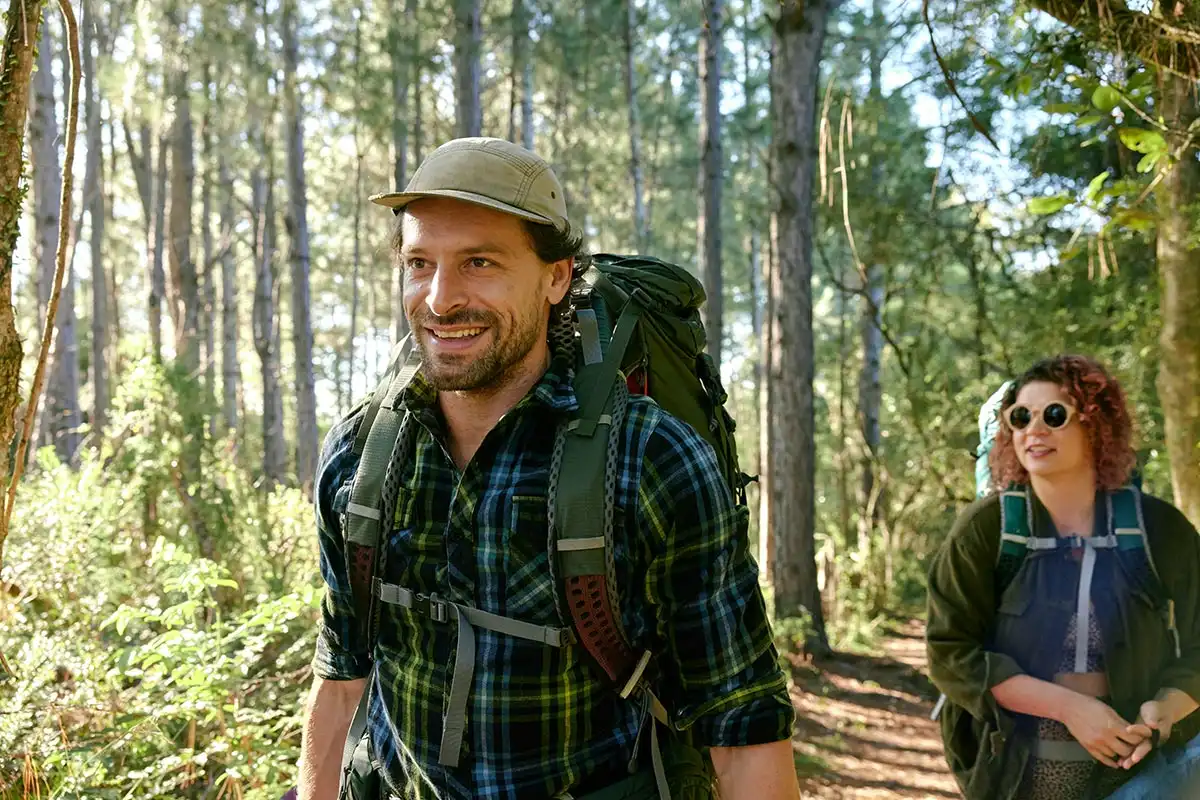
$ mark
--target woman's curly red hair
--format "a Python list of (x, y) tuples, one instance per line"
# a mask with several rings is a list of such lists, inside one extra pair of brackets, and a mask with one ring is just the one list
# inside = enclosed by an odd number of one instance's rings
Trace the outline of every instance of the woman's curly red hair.
[[(1076, 407), (1088, 437), (1095, 466), (1097, 487), (1109, 492), (1127, 484), (1136, 461), (1132, 445), (1132, 423), (1124, 393), (1120, 385), (1099, 362), (1085, 356), (1073, 355), (1059, 355), (1038, 362), (1023, 374), (1006, 393), (1000, 411), (1001, 415), (1014, 403), (1021, 388), (1032, 382), (1047, 382), (1057, 384), (1067, 392)], [(1012, 440), (1012, 430), (1001, 424), (989, 457), (994, 488), (1000, 489), (1029, 483), (1029, 475), (1019, 462)]]

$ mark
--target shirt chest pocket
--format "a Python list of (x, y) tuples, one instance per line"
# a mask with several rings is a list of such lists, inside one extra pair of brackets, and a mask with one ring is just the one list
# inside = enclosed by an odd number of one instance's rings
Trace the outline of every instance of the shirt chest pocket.
[(505, 615), (531, 623), (556, 627), (560, 625), (556, 604), (556, 589), (549, 559), (547, 500), (546, 495), (516, 494), (511, 497), (509, 518), (503, 536), (503, 599)]

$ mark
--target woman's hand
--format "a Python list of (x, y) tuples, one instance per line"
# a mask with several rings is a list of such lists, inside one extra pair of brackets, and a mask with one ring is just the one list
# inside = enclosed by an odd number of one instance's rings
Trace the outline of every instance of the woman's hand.
[(1077, 693), (1065, 709), (1061, 720), (1067, 727), (1074, 738), (1098, 761), (1114, 769), (1130, 758), (1150, 734), (1145, 725), (1131, 725), (1106, 704), (1095, 698)]
[(1174, 722), (1170, 708), (1162, 700), (1153, 700), (1145, 703), (1140, 707), (1138, 718), (1127, 730), (1143, 737), (1141, 742), (1128, 757), (1122, 760), (1120, 766), (1125, 769), (1130, 769), (1148, 755), (1152, 748), (1154, 729), (1159, 732), (1158, 742), (1166, 741), (1170, 735)]

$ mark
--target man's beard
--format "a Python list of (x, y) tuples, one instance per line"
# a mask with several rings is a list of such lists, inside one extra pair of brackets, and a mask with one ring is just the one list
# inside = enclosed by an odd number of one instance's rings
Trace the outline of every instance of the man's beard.
[[(474, 391), (499, 389), (509, 380), (514, 368), (525, 359), (537, 343), (540, 328), (536, 310), (517, 319), (515, 327), (505, 336), (498, 316), (492, 313), (467, 311), (436, 318), (425, 309), (418, 318), (410, 321), (422, 359), (422, 372), (437, 391)], [(485, 350), (477, 356), (446, 354), (439, 356), (428, 347), (428, 338), (433, 336), (424, 325), (436, 322), (448, 326), (468, 326), (475, 325), (488, 328), (483, 335), (493, 337)]]

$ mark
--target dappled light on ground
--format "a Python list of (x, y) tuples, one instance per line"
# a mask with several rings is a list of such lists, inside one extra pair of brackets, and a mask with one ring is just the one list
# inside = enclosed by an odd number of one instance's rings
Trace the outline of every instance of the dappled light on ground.
[(797, 767), (802, 779), (802, 796), (815, 798), (958, 798), (957, 788), (944, 760), (937, 724), (928, 718), (938, 694), (924, 675), (925, 662), (922, 624), (914, 621), (896, 627), (883, 641), (882, 656), (839, 654), (814, 664), (795, 661), (792, 697), (798, 713), (795, 743)]

